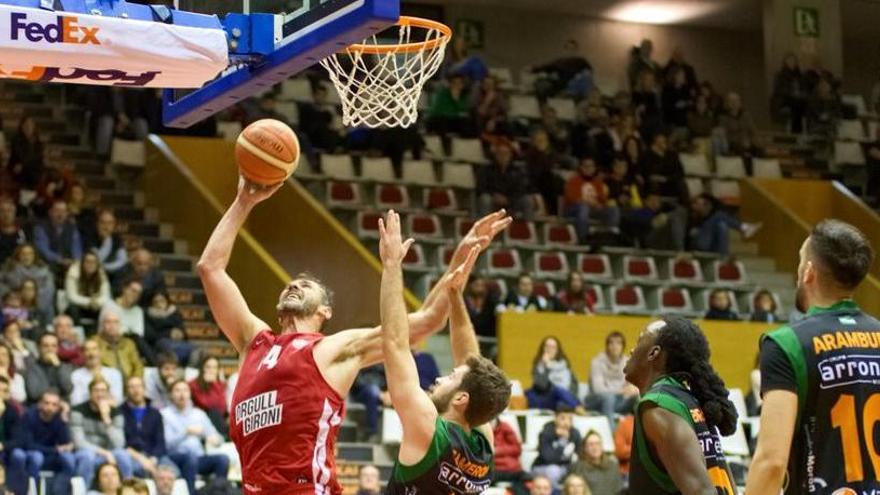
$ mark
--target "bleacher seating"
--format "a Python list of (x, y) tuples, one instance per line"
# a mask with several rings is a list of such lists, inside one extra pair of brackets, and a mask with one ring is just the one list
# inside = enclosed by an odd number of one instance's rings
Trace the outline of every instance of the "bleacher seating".
[(752, 158), (753, 176), (756, 178), (781, 178), (783, 177), (780, 165), (778, 159), (770, 158)]
[(394, 173), (391, 160), (385, 157), (361, 157), (361, 179), (370, 181), (386, 183), (395, 182), (396, 179)]
[(410, 200), (407, 187), (396, 184), (377, 184), (375, 188), (375, 205), (379, 210), (384, 211), (390, 209), (394, 209), (398, 211), (409, 209), (410, 205)]
[(712, 171), (708, 160), (705, 154), (680, 153), (679, 158), (686, 176), (707, 177), (712, 176)]
[(409, 184), (428, 187), (437, 185), (437, 178), (435, 172), (433, 163), (428, 160), (407, 160), (403, 162), (402, 171), (402, 182)]
[(452, 152), (451, 159), (473, 163), (483, 163), (487, 162), (480, 139), (474, 139), (452, 138)]
[(724, 284), (742, 284), (747, 283), (747, 279), (744, 266), (742, 262), (728, 260), (724, 261), (720, 260), (716, 260), (713, 265), (715, 281)]
[(511, 95), (510, 100), (510, 108), (509, 113), (512, 118), (518, 118), (530, 120), (537, 120), (541, 118), (541, 113), (539, 104), (537, 100), (534, 96), (520, 95)]
[(321, 157), (321, 168), (323, 175), (333, 179), (346, 180), (357, 180), (353, 162), (350, 155), (344, 154), (323, 154)]
[(534, 264), (533, 271), (534, 275), (540, 279), (566, 280), (570, 271), (567, 258), (564, 254), (557, 252), (538, 252), (534, 257)]
[(719, 178), (725, 178), (738, 179), (746, 177), (746, 172), (744, 163), (742, 157), (736, 156), (718, 156), (716, 159), (716, 169), (715, 176)]
[(538, 244), (538, 238), (534, 223), (525, 221), (515, 221), (504, 231), (504, 240), (506, 245), (513, 247), (530, 247), (535, 248)]
[(642, 315), (651, 313), (648, 309), (643, 289), (639, 286), (633, 285), (620, 285), (612, 288), (612, 312), (619, 314), (623, 314)]
[(356, 183), (333, 181), (328, 181), (326, 184), (326, 198), (328, 206), (332, 209), (357, 209), (362, 207), (363, 202), (360, 185)]
[(622, 259), (624, 280), (630, 283), (638, 282), (639, 283), (653, 283), (658, 281), (658, 271), (654, 259), (648, 256), (630, 255), (625, 255)]
[(521, 262), (520, 256), (518, 251), (514, 249), (500, 248), (490, 248), (487, 253), (488, 264), (487, 273), (491, 276), (504, 276), (513, 278), (519, 275), (523, 270), (523, 266)]
[(669, 280), (678, 283), (687, 284), (702, 283), (704, 279), (701, 265), (697, 260), (689, 258), (669, 258), (667, 262), (668, 266)]
[(442, 184), (451, 187), (471, 190), (476, 187), (476, 180), (474, 174), (473, 167), (468, 164), (445, 162), (443, 166)]

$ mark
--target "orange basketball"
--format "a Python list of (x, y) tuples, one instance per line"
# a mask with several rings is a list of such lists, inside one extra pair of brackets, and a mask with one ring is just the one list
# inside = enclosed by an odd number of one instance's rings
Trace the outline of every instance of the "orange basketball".
[(293, 130), (285, 124), (277, 120), (271, 119), (263, 119), (255, 122), (246, 127), (239, 136), (236, 143), (235, 152), (236, 159), (240, 172), (248, 180), (259, 185), (274, 185), (287, 179), (296, 169), (300, 155), (300, 149), (298, 140)]

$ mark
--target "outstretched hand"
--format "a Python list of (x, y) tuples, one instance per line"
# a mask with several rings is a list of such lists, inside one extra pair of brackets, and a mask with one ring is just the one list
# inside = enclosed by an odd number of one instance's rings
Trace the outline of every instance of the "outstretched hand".
[(476, 221), (469, 231), (460, 242), (455, 251), (451, 260), (450, 265), (454, 267), (464, 263), (473, 247), (478, 247), (480, 253), (484, 251), (490, 244), (496, 235), (508, 227), (513, 220), (503, 208), (497, 211), (489, 214)]
[(265, 186), (254, 183), (241, 176), (240, 175), (238, 185), (237, 199), (251, 205), (257, 204), (271, 197), (285, 182), (285, 180), (277, 184), (269, 186)]
[(443, 281), (447, 290), (457, 293), (461, 293), (469, 278), (476, 261), (480, 253), (480, 246), (473, 246), (467, 254), (465, 261), (447, 275)]
[(380, 218), (379, 223), (380, 242), (379, 245), (380, 258), (384, 265), (397, 265), (401, 264), (414, 240), (410, 238), (404, 241), (402, 239), (399, 214), (393, 210), (389, 210), (384, 220)]

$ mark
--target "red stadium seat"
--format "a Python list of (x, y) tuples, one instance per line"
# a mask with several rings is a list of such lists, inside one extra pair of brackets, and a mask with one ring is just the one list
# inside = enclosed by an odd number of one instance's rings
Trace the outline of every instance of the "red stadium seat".
[(603, 287), (597, 284), (586, 285), (586, 290), (591, 297), (594, 302), (593, 306), (593, 310), (597, 312), (606, 311), (609, 309), (606, 301), (605, 294)]
[(655, 262), (653, 258), (648, 256), (627, 255), (623, 257), (624, 279), (628, 281), (641, 282), (655, 282), (658, 278)]
[(577, 266), (586, 279), (601, 280), (609, 280), (613, 279), (613, 274), (609, 257), (605, 254), (579, 254), (578, 259)]
[(701, 265), (697, 260), (689, 258), (669, 258), (668, 263), (669, 277), (671, 281), (679, 283), (699, 283), (704, 281)]
[(569, 269), (568, 260), (562, 253), (556, 252), (540, 252), (535, 254), (533, 271), (536, 277), (541, 278), (546, 278), (558, 280), (564, 280), (568, 277)]
[(716, 260), (714, 263), (714, 268), (715, 282), (727, 284), (743, 284), (747, 282), (746, 272), (742, 262), (729, 260), (724, 261), (720, 260)]
[(545, 243), (548, 247), (572, 247), (578, 244), (576, 233), (573, 226), (569, 224), (559, 224), (545, 223), (543, 227), (543, 231)]
[(326, 192), (327, 204), (329, 208), (344, 209), (349, 209), (360, 208), (362, 205), (362, 200), (359, 183), (330, 181), (326, 183)]
[(503, 301), (507, 294), (508, 289), (506, 282), (502, 279), (487, 279), (486, 282), (487, 290), (492, 293), (494, 293), (499, 301)]
[(537, 246), (538, 240), (534, 223), (526, 221), (516, 220), (504, 231), (505, 243), (510, 246), (533, 247)]
[(395, 209), (396, 210), (407, 209), (410, 205), (410, 201), (407, 189), (403, 186), (394, 184), (378, 184), (375, 190), (375, 200), (377, 208), (381, 210)]
[(647, 314), (648, 312), (645, 297), (641, 287), (630, 285), (623, 285), (612, 288), (612, 309), (614, 313), (627, 314)]
[(439, 218), (433, 214), (413, 214), (406, 217), (407, 229), (411, 237), (423, 240), (438, 240), (443, 238), (443, 235)]
[(552, 300), (556, 293), (555, 283), (548, 281), (534, 280), (533, 285), (534, 294), (542, 297), (548, 300), (548, 302)]
[(423, 204), (425, 209), (446, 212), (453, 212), (458, 211), (458, 205), (456, 197), (453, 191), (448, 188), (434, 188), (423, 190)]
[(665, 287), (660, 289), (659, 300), (659, 311), (662, 313), (673, 313), (688, 316), (692, 315), (694, 311), (689, 292), (686, 289), (678, 287)]
[(428, 266), (422, 246), (417, 244), (411, 246), (403, 260), (402, 264), (403, 270), (414, 271), (426, 271), (431, 269)]
[(357, 234), (360, 239), (379, 239), (378, 221), (382, 216), (380, 213), (372, 212), (358, 212), (356, 220), (357, 224)]
[(488, 261), (489, 265), (487, 271), (491, 276), (498, 276), (517, 277), (522, 271), (522, 266), (519, 254), (515, 249), (494, 248), (488, 250)]
[(437, 250), (438, 265), (441, 269), (446, 270), (450, 263), (455, 250), (455, 246), (443, 246)]

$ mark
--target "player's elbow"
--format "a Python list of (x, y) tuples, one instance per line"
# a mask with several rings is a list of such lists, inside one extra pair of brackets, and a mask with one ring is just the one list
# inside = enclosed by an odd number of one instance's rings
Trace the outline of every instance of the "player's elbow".
[(198, 274), (202, 279), (218, 271), (222, 271), (223, 267), (215, 263), (208, 259), (203, 256), (197, 263), (196, 268)]

